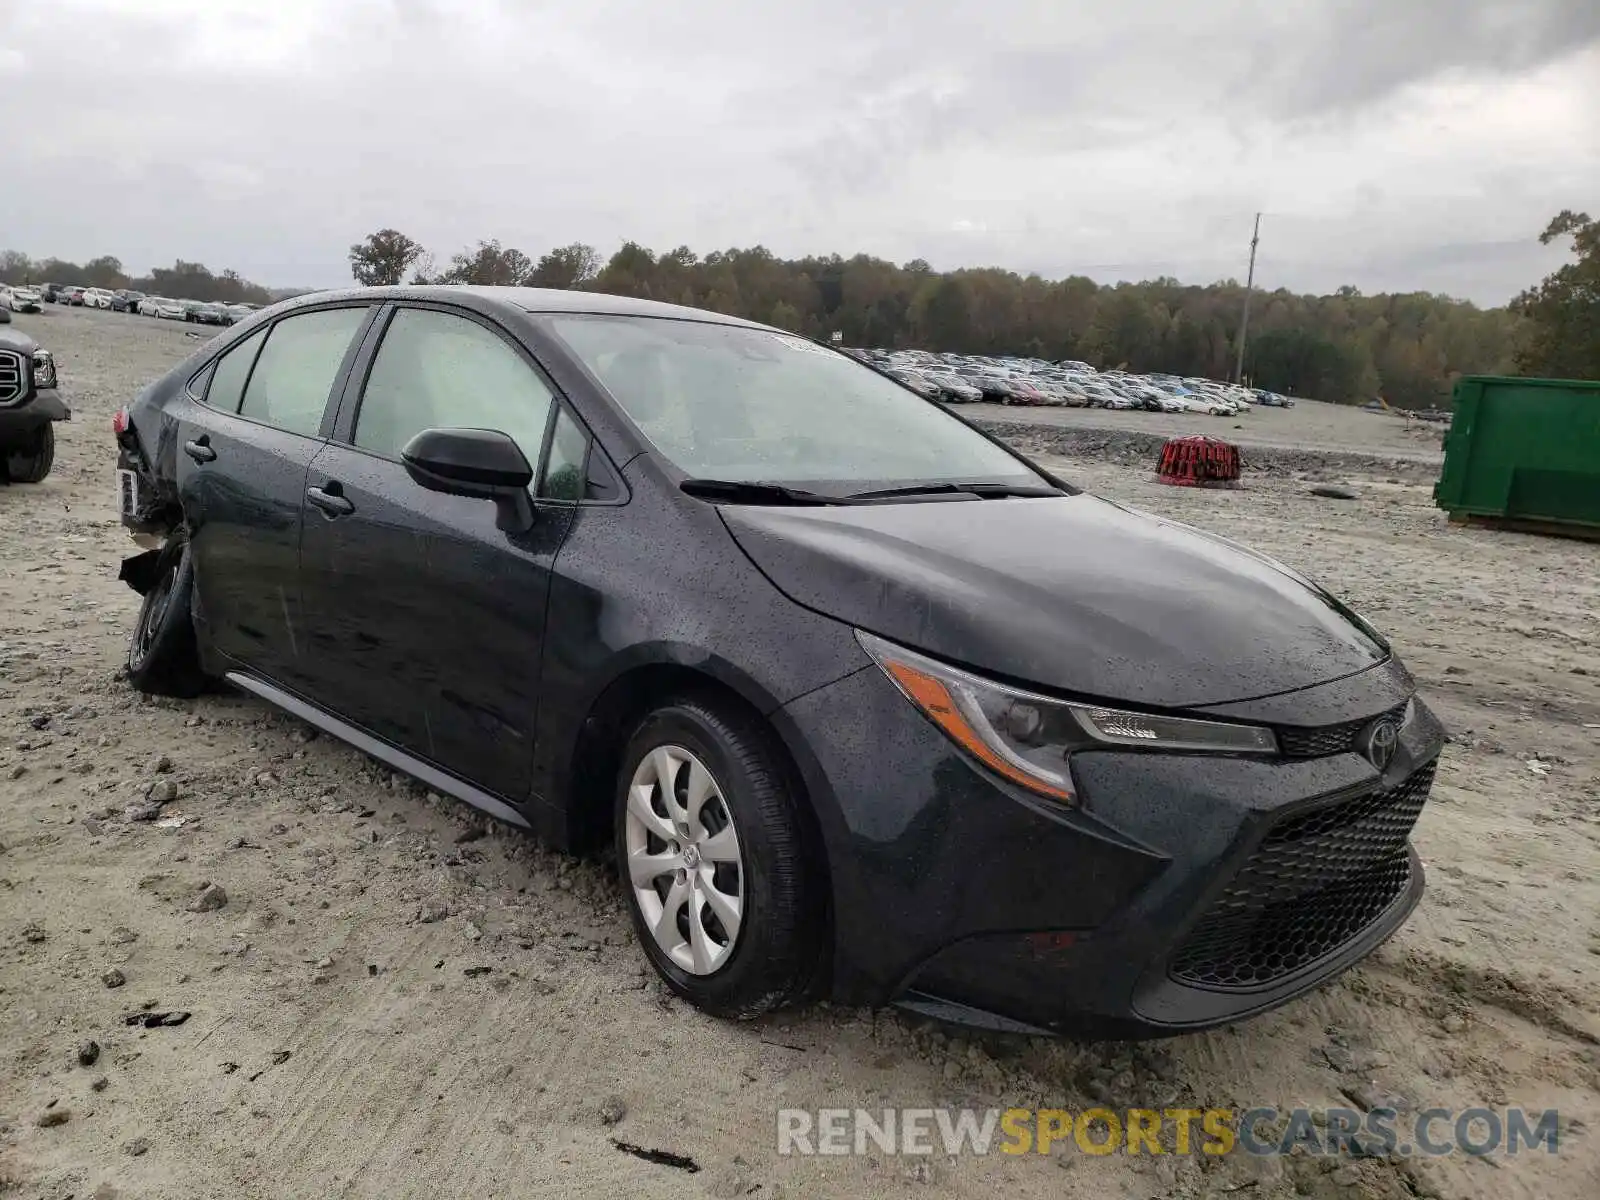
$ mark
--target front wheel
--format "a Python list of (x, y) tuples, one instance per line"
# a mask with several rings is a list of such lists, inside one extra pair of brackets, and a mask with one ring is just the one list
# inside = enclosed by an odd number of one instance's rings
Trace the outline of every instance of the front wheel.
[(174, 534), (160, 552), (155, 576), (143, 599), (128, 646), (126, 664), (130, 682), (143, 693), (191, 698), (200, 693), (204, 684), (191, 614), (193, 571), (188, 542), (179, 534)]
[(759, 719), (721, 701), (685, 696), (656, 709), (641, 722), (626, 747), (615, 799), (615, 851), (638, 938), (656, 970), (674, 991), (711, 1015), (746, 1020), (802, 998), (818, 972), (825, 924), (823, 894), (810, 852), (798, 796), (770, 732)]
[(37, 483), (46, 478), (52, 468), (55, 448), (55, 437), (52, 425), (47, 422), (38, 428), (21, 448), (4, 451), (7, 478), (16, 483)]

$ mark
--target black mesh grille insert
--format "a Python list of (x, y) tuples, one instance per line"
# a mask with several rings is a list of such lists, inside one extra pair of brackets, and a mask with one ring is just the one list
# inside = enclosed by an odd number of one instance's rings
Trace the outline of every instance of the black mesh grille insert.
[[(1356, 743), (1362, 731), (1377, 718), (1367, 717), (1358, 720), (1316, 728), (1279, 727), (1276, 731), (1283, 754), (1289, 757), (1300, 758), (1324, 757), (1357, 749)], [(1403, 717), (1406, 706), (1402, 705), (1383, 714), (1399, 722)]]
[(1436, 764), (1428, 764), (1395, 787), (1286, 819), (1269, 830), (1262, 843), (1180, 946), (1169, 969), (1178, 982), (1213, 990), (1250, 989), (1267, 985), (1339, 949), (1378, 919), (1401, 896), (1410, 878), (1406, 842), (1431, 788)]

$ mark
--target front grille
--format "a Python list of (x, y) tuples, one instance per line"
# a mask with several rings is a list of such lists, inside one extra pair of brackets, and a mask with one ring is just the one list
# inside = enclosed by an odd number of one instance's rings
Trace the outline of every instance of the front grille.
[(9, 351), (0, 351), (0, 405), (13, 404), (22, 399), (26, 390), (26, 362), (20, 354)]
[[(1282, 753), (1290, 758), (1307, 758), (1324, 757), (1357, 750), (1360, 734), (1378, 717), (1368, 717), (1357, 720), (1316, 728), (1280, 727), (1276, 730)], [(1389, 717), (1398, 722), (1403, 719), (1406, 706), (1402, 705), (1379, 715)]]
[(1364, 931), (1400, 898), (1410, 879), (1407, 839), (1426, 800), (1434, 778), (1435, 764), (1426, 765), (1395, 787), (1288, 818), (1271, 828), (1245, 865), (1181, 945), (1169, 968), (1174, 980), (1208, 990), (1247, 990), (1266, 986), (1334, 952)]

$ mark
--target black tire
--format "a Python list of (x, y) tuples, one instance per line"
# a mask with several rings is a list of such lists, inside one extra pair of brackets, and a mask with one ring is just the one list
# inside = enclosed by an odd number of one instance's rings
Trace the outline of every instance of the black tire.
[(156, 576), (143, 599), (128, 645), (126, 664), (129, 680), (137, 690), (150, 694), (192, 698), (203, 690), (205, 679), (200, 666), (190, 606), (193, 572), (188, 543), (180, 534), (170, 537), (158, 560)]
[(55, 448), (55, 437), (52, 426), (48, 421), (31, 435), (31, 444), (22, 449), (5, 451), (6, 473), (12, 483), (38, 483), (45, 479), (52, 468)]
[[(615, 799), (615, 850), (622, 885), (640, 942), (653, 965), (674, 992), (704, 1011), (723, 1018), (745, 1020), (803, 999), (819, 972), (826, 922), (824, 889), (815, 866), (797, 793), (771, 731), (757, 718), (721, 700), (691, 696), (677, 697), (643, 718), (623, 752)], [(696, 974), (682, 968), (657, 941), (645, 917), (630, 876), (627, 819), (629, 792), (635, 773), (657, 748), (682, 747), (698, 757), (714, 778), (738, 839), (743, 890), (742, 920), (725, 961), (709, 974)]]

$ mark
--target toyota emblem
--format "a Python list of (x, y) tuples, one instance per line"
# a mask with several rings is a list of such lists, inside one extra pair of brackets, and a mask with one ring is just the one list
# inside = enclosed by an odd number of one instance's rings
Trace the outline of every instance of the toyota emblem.
[(1364, 734), (1362, 751), (1372, 764), (1381, 772), (1386, 769), (1392, 760), (1398, 747), (1399, 727), (1393, 719), (1385, 717), (1374, 722)]

